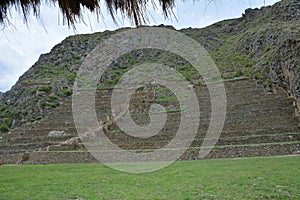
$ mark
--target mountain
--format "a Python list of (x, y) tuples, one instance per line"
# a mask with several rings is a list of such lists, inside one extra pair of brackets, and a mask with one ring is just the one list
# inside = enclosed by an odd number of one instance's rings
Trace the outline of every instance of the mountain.
[[(282, 87), (294, 100), (300, 109), (300, 4), (299, 0), (283, 0), (271, 6), (263, 7), (259, 9), (247, 9), (241, 18), (222, 21), (202, 29), (189, 28), (178, 30), (197, 41), (207, 49), (219, 68), (224, 80), (242, 77), (251, 77), (268, 92), (275, 92)], [(17, 82), (0, 100), (0, 123), (12, 128), (25, 124), (33, 123), (44, 118), (54, 109), (62, 104), (67, 97), (71, 96), (76, 73), (85, 57), (104, 39), (117, 32), (128, 30), (123, 28), (115, 31), (107, 31), (91, 34), (70, 36), (54, 47), (49, 53), (41, 55), (37, 62), (25, 73), (21, 76)], [(119, 80), (119, 76), (135, 64), (147, 61), (154, 61), (158, 59), (181, 72), (189, 80), (195, 84), (201, 84), (201, 76), (196, 74), (194, 68), (178, 56), (156, 50), (141, 49), (122, 56), (111, 64), (100, 83), (99, 87), (112, 86)]]

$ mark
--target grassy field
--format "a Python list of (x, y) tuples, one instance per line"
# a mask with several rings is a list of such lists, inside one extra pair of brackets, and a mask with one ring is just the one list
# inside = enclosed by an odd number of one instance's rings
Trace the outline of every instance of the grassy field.
[(300, 156), (291, 156), (287, 157), (267, 157), (235, 159), (217, 159), (193, 161), (184, 161), (176, 162), (168, 167), (155, 172), (143, 174), (129, 174), (116, 171), (109, 168), (101, 164), (60, 164), (38, 165), (6, 166), (0, 166), (0, 199), (110, 199), (300, 199)]

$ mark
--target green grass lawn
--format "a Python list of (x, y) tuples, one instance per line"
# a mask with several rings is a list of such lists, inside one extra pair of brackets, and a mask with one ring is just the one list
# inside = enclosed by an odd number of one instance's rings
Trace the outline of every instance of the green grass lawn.
[(300, 199), (300, 156), (291, 156), (287, 157), (267, 157), (235, 159), (216, 159), (192, 161), (178, 161), (166, 168), (155, 172), (142, 174), (129, 174), (113, 170), (101, 164), (59, 164), (37, 165), (7, 166), (0, 166), (0, 199), (110, 199)]

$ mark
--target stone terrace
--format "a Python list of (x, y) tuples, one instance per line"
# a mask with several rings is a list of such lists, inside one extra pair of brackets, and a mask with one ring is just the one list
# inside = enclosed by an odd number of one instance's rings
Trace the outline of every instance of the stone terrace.
[[(293, 99), (288, 97), (283, 91), (279, 89), (273, 93), (268, 93), (262, 88), (257, 86), (254, 80), (247, 79), (227, 81), (225, 84), (227, 96), (227, 115), (222, 133), (215, 146), (206, 158), (283, 155), (296, 154), (300, 152), (300, 123), (296, 115)], [(69, 98), (51, 114), (46, 118), (33, 124), (28, 124), (9, 133), (1, 135), (0, 146), (0, 163), (27, 163), (84, 162), (97, 162), (85, 148), (78, 139), (76, 141), (77, 133), (72, 114), (72, 99)], [(113, 124), (108, 126), (105, 130), (107, 137), (121, 148), (137, 152), (142, 152), (151, 151), (163, 147), (173, 139), (180, 123), (180, 108), (177, 100), (172, 98), (160, 98), (144, 101), (145, 96), (140, 96), (136, 95), (131, 102), (131, 108), (135, 108), (130, 116), (139, 124), (144, 124), (149, 122), (149, 116), (143, 111), (149, 109), (150, 103), (158, 103), (168, 108), (172, 108), (168, 114), (166, 126), (157, 135), (145, 139), (132, 137), (120, 130), (117, 125)], [(210, 100), (207, 88), (203, 86), (198, 86), (194, 88), (198, 97), (200, 110), (200, 123), (198, 128), (198, 132), (190, 147), (180, 158), (181, 160), (199, 159), (199, 151), (205, 137), (209, 123), (210, 111)], [(97, 94), (96, 108), (99, 121), (107, 122), (107, 118), (111, 118), (110, 103), (111, 90), (100, 90)], [(62, 134), (55, 137), (48, 135), (52, 131), (58, 131)], [(108, 155), (115, 156), (115, 151), (111, 150)], [(74, 142), (62, 144), (61, 143), (70, 139)], [(180, 151), (180, 149), (173, 148), (166, 151)]]

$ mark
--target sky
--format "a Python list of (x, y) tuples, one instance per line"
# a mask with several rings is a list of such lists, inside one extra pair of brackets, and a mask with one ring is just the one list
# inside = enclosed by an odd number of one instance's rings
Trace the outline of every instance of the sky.
[[(31, 67), (38, 59), (41, 54), (48, 53), (57, 44), (67, 37), (71, 35), (87, 33), (102, 32), (106, 30), (114, 30), (123, 27), (133, 27), (132, 23), (128, 20), (119, 15), (117, 20), (117, 24), (115, 24), (104, 8), (102, 11), (103, 17), (98, 20), (96, 16), (86, 11), (84, 14), (84, 22), (76, 24), (76, 31), (63, 23), (62, 16), (58, 8), (54, 5), (43, 4), (41, 7), (41, 18), (37, 20), (34, 16), (30, 16), (26, 25), (21, 15), (11, 9), (11, 26), (0, 27), (0, 91), (4, 92), (8, 90), (15, 84), (19, 77)], [(250, 8), (254, 8), (273, 4), (280, 0), (214, 0), (213, 3), (208, 3), (210, 0), (176, 0), (176, 6), (173, 10), (174, 16), (166, 20), (161, 13), (161, 10), (153, 8), (152, 3), (149, 7), (148, 11), (149, 21), (146, 25), (158, 25), (160, 24), (171, 25), (177, 29), (186, 28), (201, 28), (222, 20), (241, 17), (245, 9)]]

